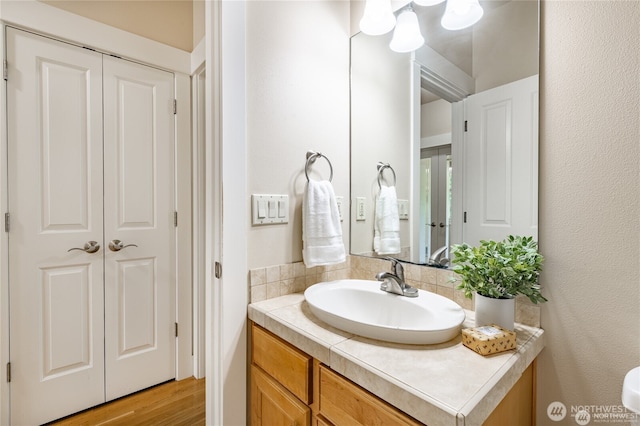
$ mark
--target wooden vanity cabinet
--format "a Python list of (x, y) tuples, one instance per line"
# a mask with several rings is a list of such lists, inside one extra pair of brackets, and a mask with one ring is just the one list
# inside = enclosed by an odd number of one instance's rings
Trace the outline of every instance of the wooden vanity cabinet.
[(254, 426), (292, 425), (307, 426), (311, 425), (311, 410), (309, 405), (312, 401), (312, 372), (313, 358), (260, 327), (252, 323), (251, 358), (252, 362), (250, 375), (251, 423)]
[[(294, 425), (298, 426), (389, 425), (421, 425), (421, 423), (322, 364), (310, 356), (259, 326), (251, 322), (251, 355), (250, 378), (251, 426)], [(511, 424), (522, 426), (535, 424), (535, 360), (484, 423), (484, 426)]]
[(252, 322), (251, 333), (251, 359), (250, 376), (251, 422), (252, 426), (295, 425), (299, 426), (306, 425), (323, 426), (388, 424), (401, 425), (420, 425), (420, 423), (341, 376), (308, 355)]

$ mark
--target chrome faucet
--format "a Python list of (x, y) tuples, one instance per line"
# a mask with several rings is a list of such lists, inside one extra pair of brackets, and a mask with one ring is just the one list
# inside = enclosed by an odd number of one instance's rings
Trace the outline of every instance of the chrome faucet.
[(376, 276), (377, 281), (382, 281), (380, 289), (387, 292), (408, 297), (418, 297), (418, 289), (410, 286), (404, 280), (404, 269), (400, 262), (394, 258), (385, 258), (392, 262), (392, 272), (379, 272)]
[(449, 266), (450, 260), (446, 257), (450, 246), (443, 246), (434, 251), (430, 257), (428, 261), (429, 266), (443, 267), (445, 268)]

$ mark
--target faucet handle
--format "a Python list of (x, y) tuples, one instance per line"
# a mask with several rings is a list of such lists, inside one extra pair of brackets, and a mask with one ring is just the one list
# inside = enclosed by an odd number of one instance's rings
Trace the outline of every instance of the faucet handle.
[(404, 268), (402, 264), (398, 261), (395, 261), (397, 262), (393, 265), (395, 273), (400, 279), (403, 283), (405, 281), (404, 274)]
[(401, 281), (404, 282), (404, 269), (402, 264), (400, 260), (392, 257), (385, 257), (385, 259), (391, 261), (391, 265), (393, 273), (400, 278)]

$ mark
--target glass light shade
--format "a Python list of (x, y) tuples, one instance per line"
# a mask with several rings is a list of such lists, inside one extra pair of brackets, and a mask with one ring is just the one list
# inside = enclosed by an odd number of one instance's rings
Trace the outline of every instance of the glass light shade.
[(446, 0), (413, 0), (413, 4), (414, 3), (420, 6), (433, 6), (441, 3), (445, 1)]
[(389, 45), (392, 50), (400, 53), (411, 52), (421, 47), (425, 41), (420, 31), (417, 15), (415, 13), (412, 9), (403, 10), (398, 17), (392, 40)]
[(364, 12), (359, 25), (362, 32), (369, 35), (381, 35), (387, 33), (393, 29), (396, 23), (395, 17), (393, 13), (390, 0), (367, 0), (365, 6)]
[(471, 26), (480, 20), (483, 15), (483, 10), (478, 0), (447, 0), (445, 12), (441, 20), (441, 24), (445, 29), (452, 30), (458, 30)]

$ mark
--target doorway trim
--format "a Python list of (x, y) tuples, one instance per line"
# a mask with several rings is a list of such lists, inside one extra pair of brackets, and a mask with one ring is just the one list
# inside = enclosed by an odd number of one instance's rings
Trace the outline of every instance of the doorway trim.
[[(124, 58), (147, 65), (163, 69), (174, 73), (174, 87), (178, 108), (175, 127), (176, 189), (176, 208), (179, 213), (178, 228), (176, 232), (176, 320), (179, 324), (179, 334), (176, 344), (176, 380), (193, 375), (192, 335), (191, 246), (191, 108), (190, 68), (192, 56), (187, 52), (100, 23), (62, 10), (38, 1), (27, 0), (18, 2), (3, 2), (0, 6), (0, 54), (6, 59), (5, 28), (9, 25), (78, 45), (93, 47), (101, 51), (115, 53)], [(9, 361), (9, 293), (8, 270), (8, 243), (9, 233), (0, 231), (0, 424), (9, 424), (10, 398), (6, 366)], [(6, 83), (0, 85), (0, 210), (2, 220), (9, 209), (8, 203), (7, 160)]]

